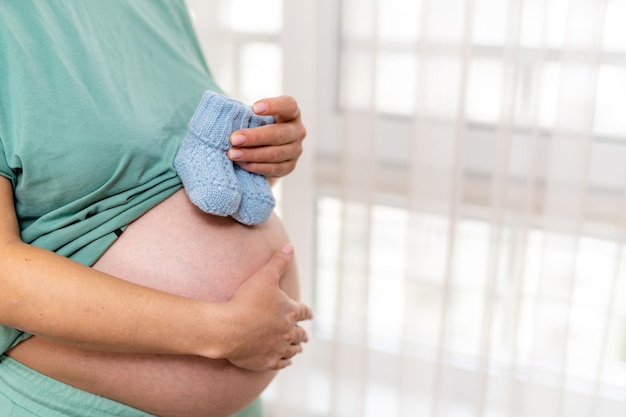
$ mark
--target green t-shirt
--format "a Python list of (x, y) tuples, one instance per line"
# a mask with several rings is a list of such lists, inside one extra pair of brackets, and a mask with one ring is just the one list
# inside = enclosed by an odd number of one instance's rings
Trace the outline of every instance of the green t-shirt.
[[(116, 232), (182, 187), (173, 167), (173, 161), (190, 119), (205, 89), (219, 91), (205, 63), (183, 0), (11, 0), (0, 2), (0, 174), (13, 183), (15, 206), (23, 241), (49, 250), (91, 266), (115, 240)], [(13, 344), (20, 332), (0, 325), (0, 353)]]

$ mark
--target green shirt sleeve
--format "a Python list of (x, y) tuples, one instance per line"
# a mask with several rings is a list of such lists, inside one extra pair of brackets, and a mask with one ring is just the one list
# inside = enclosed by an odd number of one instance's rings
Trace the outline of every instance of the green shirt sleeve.
[(15, 176), (13, 172), (10, 168), (5, 156), (4, 147), (2, 142), (2, 138), (0, 136), (0, 176), (5, 177), (10, 180), (15, 187)]

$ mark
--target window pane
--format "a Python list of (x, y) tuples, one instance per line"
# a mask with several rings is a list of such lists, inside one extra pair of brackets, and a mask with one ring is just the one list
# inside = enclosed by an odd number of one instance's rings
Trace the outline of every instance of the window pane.
[(502, 64), (499, 60), (478, 58), (474, 60), (471, 65), (469, 76), (469, 82), (466, 106), (467, 119), (480, 122), (495, 123), (499, 119), (501, 103), (502, 75)]
[(438, 287), (443, 284), (445, 273), (448, 244), (448, 235), (450, 226), (448, 217), (441, 215), (416, 212), (412, 212), (410, 225), (411, 247), (411, 261), (408, 266), (410, 273), (411, 280), (417, 283), (423, 283), (428, 286), (429, 284), (434, 288)]
[(566, 362), (568, 374), (575, 377), (594, 380), (601, 355), (603, 339), (604, 327), (597, 324), (606, 323), (607, 319), (604, 310), (598, 310), (579, 305), (573, 305), (569, 313), (569, 326), (568, 331), (567, 360)]
[(408, 115), (413, 113), (415, 105), (417, 66), (415, 54), (406, 53), (381, 52), (379, 56), (376, 84), (376, 95), (377, 107), (380, 112), (386, 113), (403, 114)]
[(607, 8), (605, 13), (604, 32), (603, 37), (604, 47), (607, 51), (618, 52), (626, 52), (626, 25), (623, 23), (626, 22), (626, 2), (622, 0), (608, 0)]
[(488, 264), (489, 250), (491, 227), (487, 222), (479, 221), (464, 220), (459, 223), (457, 232), (454, 259), (454, 274), (453, 285), (458, 288), (466, 290), (482, 291), (485, 284)]
[(553, 48), (562, 48), (565, 44), (565, 37), (568, 33), (567, 27), (568, 9), (569, 0), (551, 0), (549, 1), (539, 0), (542, 9), (542, 13), (538, 16), (543, 25), (543, 31), (542, 45), (546, 45)]
[(539, 47), (546, 46), (558, 48), (564, 46), (565, 35), (567, 34), (568, 0), (526, 0), (523, 2), (522, 15), (522, 21), (521, 44), (526, 47)]
[(370, 344), (385, 349), (399, 350), (402, 334), (404, 319), (404, 299), (407, 258), (408, 222), (408, 214), (405, 210), (379, 206), (375, 206), (372, 215), (372, 225), (370, 247), (370, 269), (371, 273), (369, 290), (368, 317)]
[(418, 104), (420, 108), (420, 113), (431, 117), (449, 119), (455, 116), (458, 109), (458, 104), (460, 89), (461, 69), (459, 57), (451, 56), (434, 56), (428, 57), (424, 65), (425, 74), (423, 77), (423, 81), (420, 87), (424, 89), (424, 100), (420, 100)]
[(341, 64), (340, 103), (345, 108), (364, 110), (368, 110), (373, 108), (373, 97), (372, 88), (374, 76), (373, 55), (371, 52), (362, 50), (348, 50), (343, 53)]
[(316, 254), (317, 254), (315, 288), (315, 311), (316, 319), (314, 323), (318, 332), (325, 335), (333, 335), (336, 310), (336, 303), (338, 295), (340, 245), (341, 239), (341, 217), (342, 209), (340, 200), (332, 198), (321, 198), (317, 205), (316, 239), (317, 237)]
[(603, 19), (601, 15), (604, 11), (603, 8), (598, 6), (597, 0), (570, 0), (568, 3), (568, 20), (567, 43), (566, 47), (579, 49), (584, 48), (594, 48), (598, 46), (598, 41), (601, 40)]
[(624, 386), (624, 375), (626, 375), (626, 316), (614, 316), (609, 322), (609, 336), (607, 341), (605, 362), (603, 369), (602, 382), (616, 386)]
[(441, 42), (461, 42), (463, 32), (465, 25), (465, 7), (467, 2), (464, 0), (439, 0), (435, 1), (429, 1), (429, 12), (425, 19), (427, 23), (425, 37), (427, 40)]
[(506, 41), (508, 17), (508, 2), (500, 0), (475, 0), (474, 6), (473, 39), (477, 44), (495, 45), (503, 45)]
[[(626, 91), (626, 67), (605, 65), (600, 68), (598, 80), (597, 103), (595, 119), (595, 128), (596, 132), (601, 134), (626, 136), (626, 101), (624, 95)], [(626, 45), (626, 38), (624, 42)]]
[(522, 9), (522, 21), (520, 39), (521, 46), (534, 47), (541, 45), (542, 39), (542, 26), (543, 22), (542, 18), (543, 2), (542, 0), (527, 0), (523, 2)]
[(611, 295), (611, 288), (616, 270), (616, 264), (618, 257), (618, 249), (615, 243), (604, 240), (582, 237), (579, 242), (578, 252), (576, 260), (575, 283), (572, 294), (575, 302), (596, 307), (594, 308), (601, 309), (609, 304)]
[(242, 99), (248, 103), (250, 103), (263, 97), (277, 96), (281, 94), (282, 84), (282, 50), (280, 46), (274, 43), (259, 43), (256, 42), (247, 44), (241, 48), (241, 89)]
[(231, 0), (227, 3), (230, 27), (236, 32), (277, 33), (282, 29), (282, 0), (266, 0), (262, 1), (250, 0)]
[(380, 0), (378, 6), (379, 14), (378, 12), (379, 34), (380, 38), (385, 41), (401, 41), (408, 42), (417, 40), (419, 28), (421, 0)]
[(483, 318), (485, 303), (481, 294), (468, 291), (455, 291), (449, 295), (448, 310), (448, 345), (452, 351), (468, 357), (472, 359), (479, 353)]
[(563, 66), (561, 73), (561, 79), (559, 80), (560, 96), (558, 117), (557, 121), (560, 127), (585, 132), (589, 132), (592, 127), (595, 101), (592, 99), (596, 94), (598, 70), (596, 66), (591, 63), (568, 63)]
[(561, 73), (561, 65), (558, 63), (551, 63), (545, 65), (534, 75), (540, 77), (538, 81), (540, 85), (538, 89), (540, 97), (538, 99), (538, 108), (533, 110), (532, 114), (536, 114), (539, 124), (543, 127), (551, 128), (555, 126), (557, 114), (559, 95), (559, 89)]
[(353, 38), (362, 39), (373, 38), (375, 26), (376, 0), (342, 0), (342, 31), (344, 36), (348, 38)]
[(340, 299), (337, 307), (339, 311), (338, 315), (341, 332), (338, 336), (345, 341), (362, 341), (367, 329), (367, 312), (368, 288), (367, 281), (368, 277), (369, 233), (369, 225), (370, 209), (368, 205), (360, 202), (347, 201), (342, 204), (341, 252), (340, 289)]

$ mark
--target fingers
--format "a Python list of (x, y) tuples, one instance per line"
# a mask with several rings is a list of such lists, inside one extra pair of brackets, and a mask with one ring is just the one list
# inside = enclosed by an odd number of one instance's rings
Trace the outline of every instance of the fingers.
[(303, 303), (299, 303), (298, 306), (298, 312), (297, 321), (301, 321), (314, 319), (313, 318), (313, 313), (310, 307), (307, 305)]
[(230, 138), (231, 148), (228, 152), (228, 157), (233, 161), (248, 171), (271, 177), (279, 177), (289, 174), (295, 167), (303, 151), (302, 142), (306, 136), (306, 129), (301, 121), (300, 110), (297, 103), (292, 97), (284, 96), (280, 97), (264, 99), (255, 103), (254, 107), (256, 114), (271, 115), (275, 118), (276, 123), (259, 127), (234, 131)]
[(235, 147), (241, 147), (246, 148), (271, 145), (275, 146), (303, 140), (306, 135), (306, 129), (301, 121), (301, 117), (300, 110), (296, 101), (292, 97), (286, 96), (264, 99), (257, 102), (253, 107), (256, 114), (273, 116), (276, 123), (255, 128), (238, 130), (232, 133), (230, 139), (230, 143)]
[(294, 345), (299, 345), (300, 343), (304, 343), (308, 342), (308, 336), (305, 330), (300, 327), (300, 326), (296, 325), (291, 340), (291, 344)]
[(306, 137), (306, 129), (299, 119), (278, 123), (270, 124), (258, 127), (234, 131), (231, 135), (229, 140), (234, 149), (244, 150), (262, 146), (277, 146), (288, 145), (296, 142), (300, 142)]
[(292, 160), (281, 162), (239, 162), (235, 161), (240, 167), (250, 172), (268, 177), (282, 177), (288, 174), (294, 170), (297, 163), (297, 159), (292, 159)]
[(264, 126), (258, 128), (241, 131), (231, 138), (237, 137), (245, 139), (243, 144), (228, 150), (228, 158), (250, 172), (271, 177), (282, 177), (293, 171), (303, 151), (302, 142), (306, 133), (302, 124), (283, 123)]
[(292, 361), (288, 359), (279, 359), (275, 366), (272, 370), (279, 370), (283, 369), (292, 364)]
[[(234, 161), (259, 162), (283, 162), (296, 159), (302, 154), (302, 140), (301, 133), (297, 133), (297, 127), (287, 124), (273, 124), (247, 130), (232, 137), (231, 142), (235, 136), (245, 135), (245, 142), (228, 150), (228, 157)], [(236, 143), (242, 143), (237, 140)]]
[(308, 338), (303, 330), (298, 327), (296, 328), (302, 331), (301, 332), (297, 332), (294, 341), (287, 348), (281, 358), (279, 358), (274, 367), (274, 370), (282, 369), (292, 364), (292, 358), (303, 351), (301, 344), (309, 340)]
[(275, 119), (277, 123), (281, 123), (287, 121), (296, 119), (300, 117), (300, 110), (295, 98), (288, 96), (279, 96), (281, 97), (268, 98), (257, 101), (252, 107), (254, 112), (259, 115), (272, 115)]
[(241, 167), (250, 172), (261, 175), (271, 178), (276, 178), (285, 176), (294, 170), (296, 165), (296, 161), (291, 161), (287, 163), (276, 164), (260, 163), (248, 163), (240, 164)]
[(308, 337), (305, 331), (296, 325), (296, 331), (294, 332), (293, 341), (283, 350), (282, 356), (278, 357), (273, 361), (268, 362), (266, 366), (258, 369), (278, 370), (282, 369), (292, 364), (292, 360), (295, 356), (303, 351), (301, 343), (304, 343), (308, 341)]
[(282, 96), (274, 98), (266, 98), (255, 103), (253, 109), (257, 115), (269, 115), (274, 117), (276, 123), (258, 127), (238, 130), (232, 133), (230, 137), (231, 148), (228, 152), (228, 157), (247, 171), (270, 177), (282, 177), (293, 171), (303, 151), (302, 142), (306, 136), (306, 130), (301, 120), (300, 111), (296, 100), (288, 96)]
[(291, 359), (304, 350), (300, 344), (294, 344), (290, 346), (289, 346), (284, 355), (281, 359)]

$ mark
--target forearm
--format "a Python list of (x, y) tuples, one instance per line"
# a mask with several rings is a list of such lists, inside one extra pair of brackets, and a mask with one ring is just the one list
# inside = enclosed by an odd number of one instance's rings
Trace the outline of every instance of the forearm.
[[(133, 284), (77, 263), (48, 251), (19, 242), (10, 242), (2, 245), (0, 256), (0, 279), (2, 290), (0, 301), (0, 323), (61, 342), (99, 350), (152, 353), (199, 354), (210, 357), (220, 357), (220, 343), (223, 338), (220, 327), (222, 310), (213, 304), (201, 302)], [(206, 339), (201, 341), (202, 334), (211, 334)]]

